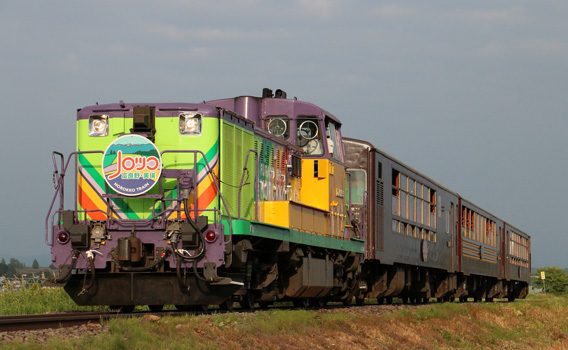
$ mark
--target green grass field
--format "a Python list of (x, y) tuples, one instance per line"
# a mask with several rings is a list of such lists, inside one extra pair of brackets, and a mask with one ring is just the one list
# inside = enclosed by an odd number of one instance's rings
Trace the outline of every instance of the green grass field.
[[(312, 310), (287, 310), (275, 308), (251, 313), (214, 313), (207, 315), (190, 315), (179, 317), (137, 318), (108, 321), (105, 331), (99, 335), (72, 339), (56, 336), (41, 344), (14, 342), (0, 343), (1, 349), (77, 349), (90, 348), (113, 349), (255, 349), (382, 349), (568, 349), (568, 297), (538, 294), (512, 303), (501, 301), (490, 303), (435, 303), (418, 306), (384, 306), (370, 305), (359, 307)], [(49, 289), (33, 286), (24, 291), (6, 291), (0, 294), (0, 310), (2, 314), (38, 313), (74, 310), (93, 310), (75, 306), (62, 289)]]

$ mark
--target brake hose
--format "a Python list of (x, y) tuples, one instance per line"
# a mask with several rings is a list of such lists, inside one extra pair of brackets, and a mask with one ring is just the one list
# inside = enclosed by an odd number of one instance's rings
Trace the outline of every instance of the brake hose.
[(136, 267), (132, 267), (122, 266), (120, 262), (113, 256), (113, 260), (118, 266), (120, 270), (128, 272), (141, 272), (148, 271), (153, 269), (159, 265), (168, 257), (172, 250), (168, 249), (161, 255), (162, 256), (151, 264), (147, 266)]
[(201, 230), (197, 226), (190, 216), (188, 204), (188, 200), (185, 198), (184, 206), (184, 210), (188, 223), (190, 224), (197, 234), (199, 242), (199, 246), (200, 248), (195, 255), (191, 255), (184, 249), (180, 250), (175, 247), (179, 238), (179, 235), (175, 240), (170, 242), (171, 246), (175, 254), (183, 259), (196, 259), (204, 254), (205, 248), (205, 243), (201, 234)]
[[(66, 281), (71, 275), (73, 269), (74, 269), (78, 259), (79, 254), (80, 253), (76, 250), (72, 252), (72, 261), (71, 266), (68, 270), (64, 276), (59, 276), (58, 278), (50, 279), (49, 280), (54, 283), (62, 283)], [(66, 258), (69, 259), (69, 258), (70, 257)]]

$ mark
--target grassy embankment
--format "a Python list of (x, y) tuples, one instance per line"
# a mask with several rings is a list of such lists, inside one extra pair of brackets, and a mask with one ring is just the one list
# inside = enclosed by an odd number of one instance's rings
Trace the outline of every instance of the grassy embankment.
[[(273, 309), (251, 313), (236, 313), (186, 316), (182, 317), (141, 318), (110, 321), (106, 332), (98, 336), (73, 339), (54, 337), (44, 344), (31, 344), (3, 343), (0, 347), (8, 349), (71, 349), (94, 348), (117, 349), (244, 349), (305, 349), (472, 349), (568, 349), (568, 297), (559, 297), (548, 295), (531, 295), (527, 299), (514, 302), (476, 303), (460, 304), (456, 303), (434, 304), (416, 307), (408, 306), (370, 306), (327, 310), (291, 310)], [(15, 310), (32, 310), (36, 312), (59, 311), (77, 309), (61, 290), (47, 290), (34, 287), (28, 291), (15, 293), (29, 293), (26, 297), (17, 297), (8, 292), (0, 293), (0, 311), (12, 304), (20, 305)], [(36, 306), (23, 307), (29, 303)]]

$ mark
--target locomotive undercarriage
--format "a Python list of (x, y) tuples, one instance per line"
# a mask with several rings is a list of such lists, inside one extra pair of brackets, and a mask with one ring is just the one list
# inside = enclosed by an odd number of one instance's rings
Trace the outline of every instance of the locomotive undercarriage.
[[(312, 306), (321, 307), (329, 301), (339, 301), (348, 304), (360, 288), (360, 254), (308, 246), (256, 237), (234, 237), (233, 243), (227, 248), (225, 256), (226, 264), (218, 268), (213, 264), (187, 266), (181, 267), (181, 259), (177, 259), (177, 266), (172, 266), (168, 257), (172, 250), (151, 253), (149, 249), (138, 264), (118, 264), (114, 261), (109, 261), (104, 269), (96, 268), (74, 269), (72, 265), (64, 265), (60, 272), (62, 276), (69, 272), (64, 289), (78, 305), (107, 305), (127, 311), (131, 310), (137, 305), (147, 305), (153, 310), (159, 310), (165, 305), (173, 305), (182, 310), (194, 309), (203, 310), (210, 305), (219, 305), (223, 309), (231, 310), (235, 301), (240, 303), (243, 308), (253, 310), (257, 304), (264, 308), (277, 301), (291, 301), (295, 306), (302, 307)], [(163, 255), (162, 260), (149, 257)], [(78, 253), (79, 260), (85, 254)]]
[[(218, 270), (219, 256), (206, 252), (201, 255), (199, 259), (188, 259), (179, 252), (190, 256), (200, 249), (198, 248), (187, 250), (174, 246), (154, 248), (154, 244), (148, 244), (134, 236), (117, 239), (129, 242), (123, 252), (120, 244), (98, 257), (94, 254), (95, 250), (83, 251), (74, 250), (72, 264), (62, 265), (58, 282), (65, 283), (65, 290), (78, 305), (113, 305), (128, 309), (138, 305), (148, 305), (154, 308), (164, 305), (175, 305), (182, 309), (192, 306), (200, 307), (204, 305), (218, 304), (224, 301), (243, 285), (225, 276), (219, 276)], [(220, 256), (222, 261), (224, 247), (221, 239), (216, 250), (221, 249)], [(102, 266), (95, 266), (95, 260), (103, 260), (107, 262)]]
[(507, 298), (510, 302), (518, 298), (524, 298), (528, 292), (528, 285), (522, 282), (501, 280), (484, 276), (471, 275), (467, 276), (460, 273), (451, 273), (441, 270), (405, 265), (383, 265), (376, 261), (366, 261), (362, 269), (362, 276), (364, 288), (355, 296), (357, 304), (363, 304), (365, 298), (376, 298), (379, 304), (392, 303), (394, 297), (400, 298), (403, 303), (415, 303), (428, 302), (432, 297), (441, 302), (445, 302), (457, 300), (464, 302), (471, 298), (475, 301), (485, 300), (491, 302), (495, 298)]
[(264, 238), (246, 237), (235, 243), (233, 247), (232, 263), (229, 269), (231, 276), (242, 275), (240, 281), (245, 285), (231, 298), (231, 302), (238, 301), (245, 309), (254, 309), (257, 303), (264, 308), (277, 301), (291, 301), (296, 307), (321, 306), (330, 301), (350, 302), (359, 289), (361, 254), (307, 246), (283, 241), (269, 240)]

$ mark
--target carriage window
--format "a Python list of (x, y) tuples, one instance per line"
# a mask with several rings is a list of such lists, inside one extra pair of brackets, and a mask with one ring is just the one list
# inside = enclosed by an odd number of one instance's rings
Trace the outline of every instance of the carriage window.
[[(408, 175), (392, 168), (392, 195), (391, 199), (392, 207), (392, 214), (399, 217), (395, 218), (402, 223), (407, 223), (413, 227), (413, 231), (406, 231), (402, 230), (397, 232), (405, 233), (418, 238), (420, 237), (436, 243), (437, 213), (442, 214), (437, 211), (437, 192), (418, 180), (412, 175)], [(449, 232), (449, 226), (447, 226), (445, 231)], [(447, 219), (446, 225), (450, 224)]]
[(297, 145), (303, 149), (305, 154), (311, 156), (319, 156), (323, 155), (324, 149), (322, 142), (322, 134), (319, 129), (317, 117), (304, 117), (306, 116), (297, 118)]
[(279, 138), (288, 139), (290, 134), (289, 119), (287, 116), (270, 116), (265, 119), (265, 129), (271, 134)]

